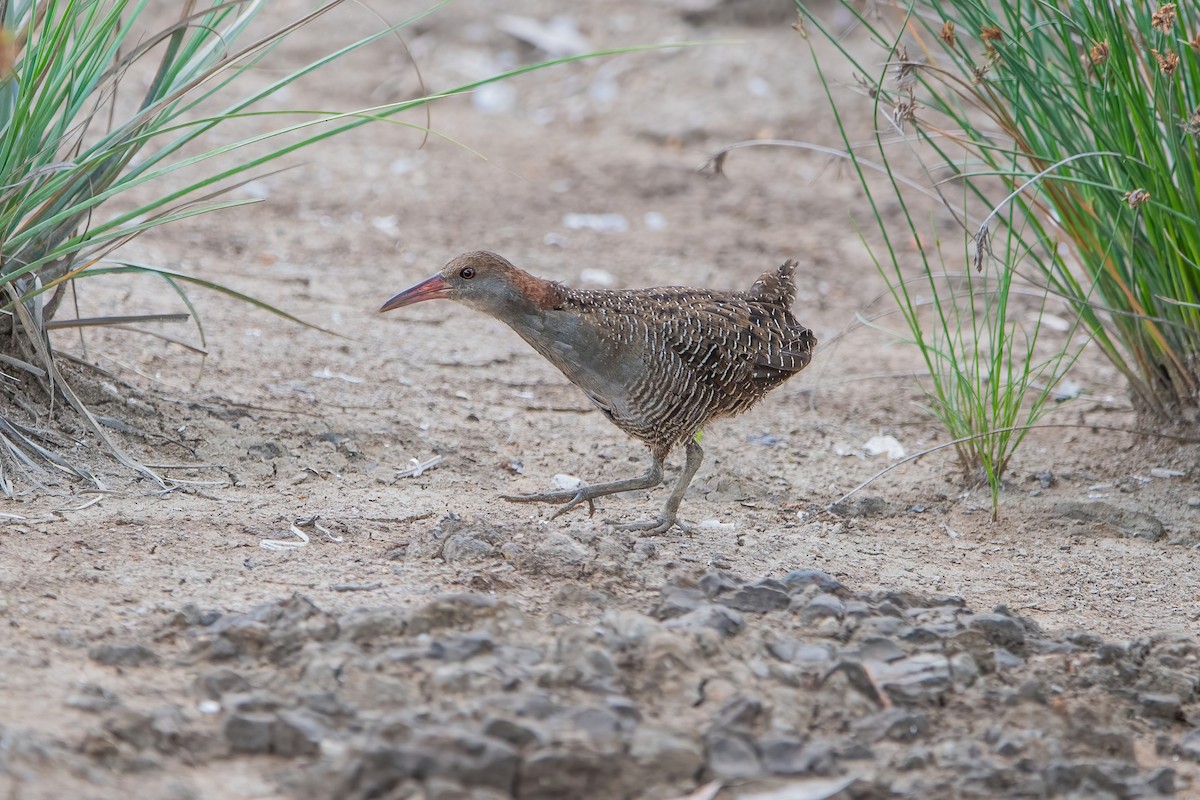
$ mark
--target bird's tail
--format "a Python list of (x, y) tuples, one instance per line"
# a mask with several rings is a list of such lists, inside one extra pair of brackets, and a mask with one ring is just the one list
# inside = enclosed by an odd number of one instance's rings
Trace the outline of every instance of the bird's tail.
[(746, 294), (751, 299), (783, 307), (790, 308), (794, 300), (796, 292), (795, 274), (799, 263), (794, 260), (787, 260), (776, 270), (766, 272), (762, 274)]

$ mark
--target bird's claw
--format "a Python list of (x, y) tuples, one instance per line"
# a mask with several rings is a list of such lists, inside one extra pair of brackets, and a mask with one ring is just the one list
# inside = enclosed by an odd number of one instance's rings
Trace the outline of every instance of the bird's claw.
[(553, 503), (566, 502), (551, 515), (549, 519), (554, 519), (584, 502), (588, 503), (588, 514), (589, 518), (593, 516), (595, 512), (594, 496), (587, 491), (588, 487), (584, 486), (576, 490), (568, 490), (524, 495), (508, 496), (501, 496), (505, 501), (520, 503)]
[(634, 531), (652, 535), (666, 533), (674, 527), (678, 527), (686, 534), (695, 534), (694, 528), (680, 520), (674, 514), (668, 515), (664, 514), (657, 519), (628, 523), (614, 524), (613, 529), (620, 531)]

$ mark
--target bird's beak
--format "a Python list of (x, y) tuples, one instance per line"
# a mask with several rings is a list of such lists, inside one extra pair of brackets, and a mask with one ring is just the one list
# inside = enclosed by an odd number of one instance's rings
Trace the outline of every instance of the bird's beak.
[(449, 286), (440, 275), (435, 275), (397, 294), (391, 298), (380, 308), (380, 312), (384, 312), (426, 300), (445, 298), (449, 297)]

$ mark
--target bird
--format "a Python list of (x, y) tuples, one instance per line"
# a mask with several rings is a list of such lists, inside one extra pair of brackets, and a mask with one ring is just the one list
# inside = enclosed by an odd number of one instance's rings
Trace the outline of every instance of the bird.
[(686, 532), (691, 528), (677, 517), (684, 494), (704, 459), (699, 436), (708, 422), (744, 412), (810, 363), (818, 339), (792, 315), (798, 263), (792, 259), (761, 275), (746, 292), (730, 292), (675, 286), (635, 289), (584, 290), (536, 277), (490, 251), (473, 251), (455, 257), (433, 276), (389, 298), (379, 310), (385, 312), (428, 300), (450, 299), (505, 323), (584, 392), (593, 405), (616, 426), (648, 447), (652, 461), (644, 475), (570, 489), (504, 497), (518, 503), (562, 503), (551, 520), (586, 502), (593, 514), (595, 498), (662, 485), (664, 461), (675, 447), (685, 445), (685, 464), (657, 518), (614, 526), (618, 529), (662, 534), (677, 526)]

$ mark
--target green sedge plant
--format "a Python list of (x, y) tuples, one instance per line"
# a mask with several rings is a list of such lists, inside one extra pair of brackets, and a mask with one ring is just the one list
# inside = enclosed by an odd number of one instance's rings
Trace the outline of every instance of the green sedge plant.
[[(927, 368), (928, 408), (952, 436), (963, 473), (988, 485), (995, 516), (1006, 470), (1028, 431), (1055, 407), (1056, 387), (1081, 352), (1080, 330), (1113, 347), (1113, 328), (1130, 320), (1105, 311), (1106, 291), (1088, 271), (1064, 220), (1085, 217), (1092, 209), (1063, 204), (1064, 198), (1108, 192), (1117, 202), (1114, 221), (1132, 224), (1137, 218), (1112, 181), (1102, 183), (1083, 174), (1124, 162), (1107, 144), (1060, 137), (1066, 148), (1032, 149), (1013, 120), (1035, 128), (1057, 114), (1060, 128), (1091, 126), (1072, 109), (1059, 106), (1058, 73), (1045, 67), (1054, 41), (1066, 31), (1031, 17), (1018, 31), (1003, 32), (985, 12), (987, 8), (1011, 22), (1025, 14), (1063, 16), (1053, 3), (871, 3), (869, 8), (839, 0), (876, 49), (867, 55), (802, 5), (800, 31), (825, 39), (856, 76), (851, 101), (867, 106), (876, 125), (865, 143), (856, 141), (846, 122), (844, 93), (829, 77), (829, 64), (812, 49), (814, 67), (838, 123), (845, 158), (851, 162), (866, 196), (879, 243), (871, 252)], [(1051, 342), (1045, 325), (1048, 304), (1064, 305), (1068, 319), (1065, 335)], [(1027, 49), (1030, 71), (1017, 80), (1010, 75), (1004, 43)], [(1107, 255), (1120, 247), (1119, 236), (1097, 219), (1091, 231)], [(949, 218), (958, 232), (947, 241), (940, 232)], [(976, 30), (974, 42), (965, 40), (964, 30)], [(1058, 50), (1070, 49), (1070, 35)]]
[[(1026, 268), (1034, 280), (1073, 306), (1083, 327), (1126, 380), (1134, 406), (1152, 426), (1200, 422), (1200, 5), (1186, 4), (927, 0), (917, 3), (873, 3), (871, 13), (855, 12), (857, 20), (886, 52), (892, 75), (906, 75), (908, 87), (878, 85), (877, 105), (914, 121), (913, 134), (940, 169), (962, 183), (977, 204), (990, 209), (1008, 192), (1019, 214), (1019, 238), (1027, 247)], [(809, 26), (837, 44), (840, 37), (803, 9)], [(972, 231), (977, 242), (986, 246), (995, 231), (981, 224)]]

